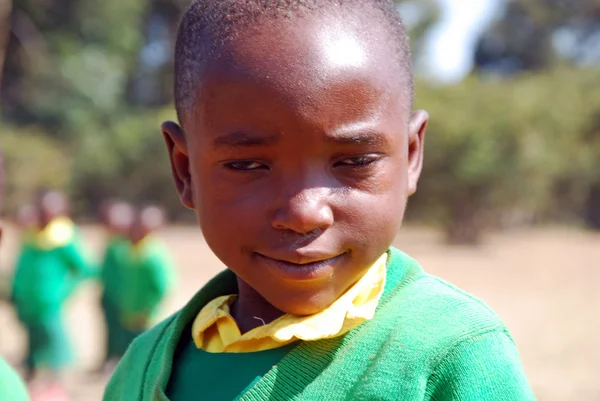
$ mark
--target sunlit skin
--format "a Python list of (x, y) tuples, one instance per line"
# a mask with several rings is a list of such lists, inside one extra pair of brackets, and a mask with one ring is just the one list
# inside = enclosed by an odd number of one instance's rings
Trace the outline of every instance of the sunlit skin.
[(227, 47), (226, 56), (209, 62), (203, 73), (194, 109), (183, 117), (182, 128), (173, 122), (165, 122), (162, 127), (171, 159), (176, 186), (183, 204), (195, 211), (206, 241), (217, 257), (238, 276), (239, 295), (232, 312), (243, 333), (261, 324), (255, 317), (269, 322), (285, 313), (307, 315), (322, 311), (352, 286), (390, 246), (401, 224), (407, 199), (415, 191), (422, 164), (423, 139), (428, 116), (424, 111), (412, 112), (401, 69), (392, 56), (387, 31), (374, 22), (360, 16), (309, 17), (285, 19), (257, 23)]
[(41, 196), (38, 203), (39, 215), (39, 228), (42, 229), (55, 219), (59, 217), (67, 216), (69, 212), (69, 203), (65, 194), (57, 191), (50, 191)]
[(124, 202), (111, 202), (103, 207), (101, 213), (101, 218), (107, 232), (111, 235), (115, 235), (128, 236), (131, 230), (134, 218), (134, 214), (135, 212), (132, 206)]
[(164, 213), (159, 207), (149, 206), (144, 208), (135, 214), (129, 231), (130, 239), (133, 244), (137, 244), (149, 235), (161, 228), (164, 223), (165, 218)]

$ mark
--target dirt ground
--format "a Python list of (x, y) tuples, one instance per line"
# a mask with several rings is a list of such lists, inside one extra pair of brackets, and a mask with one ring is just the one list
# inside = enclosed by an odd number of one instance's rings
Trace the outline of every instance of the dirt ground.
[[(396, 245), (419, 260), (428, 272), (439, 276), (484, 300), (503, 318), (516, 341), (529, 379), (540, 401), (600, 400), (600, 377), (597, 370), (600, 365), (600, 318), (600, 235), (565, 229), (551, 229), (510, 232), (491, 237), (485, 246), (478, 248), (444, 246), (435, 231), (412, 227), (403, 230), (396, 240)], [(102, 352), (103, 330), (98, 304), (98, 288), (88, 283), (71, 299), (68, 310), (68, 320), (77, 356), (76, 366), (66, 377), (74, 401), (100, 401), (107, 378), (98, 378), (86, 373), (96, 365)], [(166, 316), (184, 304), (198, 288), (223, 267), (208, 248), (195, 227), (170, 227), (160, 234), (172, 251), (179, 275), (178, 286), (165, 304), (161, 315)], [(0, 302), (0, 354), (17, 367), (23, 354), (24, 336), (9, 305)], [(9, 270), (14, 256), (16, 232), (8, 227), (0, 257), (3, 274)], [(98, 255), (102, 246), (102, 234), (96, 227), (85, 227), (84, 232), (92, 256)]]

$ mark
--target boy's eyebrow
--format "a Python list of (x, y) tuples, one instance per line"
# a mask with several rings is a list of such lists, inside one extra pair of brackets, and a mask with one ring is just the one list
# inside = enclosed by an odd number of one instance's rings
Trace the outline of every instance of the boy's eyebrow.
[(215, 147), (230, 147), (234, 148), (239, 147), (252, 147), (270, 145), (274, 143), (279, 139), (279, 135), (255, 135), (244, 132), (240, 132), (238, 131), (217, 137), (214, 141)]
[[(245, 132), (237, 131), (217, 137), (214, 141), (215, 147), (224, 148), (254, 147), (271, 145), (279, 141), (280, 135), (262, 135), (250, 134)], [(332, 133), (325, 136), (326, 141), (333, 144), (344, 145), (384, 145), (388, 143), (388, 139), (386, 135), (380, 132), (368, 129), (359, 131), (351, 131)]]
[(342, 132), (334, 134), (327, 135), (326, 141), (338, 144), (349, 145), (355, 144), (372, 145), (384, 145), (388, 143), (388, 139), (386, 135), (380, 132), (376, 131), (368, 130), (353, 132)]

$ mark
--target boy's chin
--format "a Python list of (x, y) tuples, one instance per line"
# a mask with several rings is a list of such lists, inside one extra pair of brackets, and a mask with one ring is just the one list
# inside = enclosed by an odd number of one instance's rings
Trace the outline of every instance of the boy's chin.
[(276, 299), (267, 299), (270, 303), (282, 312), (298, 316), (309, 316), (320, 312), (326, 309), (338, 298), (330, 291), (324, 291), (323, 293), (305, 294), (289, 294), (281, 299), (278, 297), (270, 297)]

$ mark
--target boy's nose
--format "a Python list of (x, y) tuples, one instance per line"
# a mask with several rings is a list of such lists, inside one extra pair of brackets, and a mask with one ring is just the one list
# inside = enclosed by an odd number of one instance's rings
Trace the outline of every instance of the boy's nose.
[(329, 188), (310, 188), (302, 191), (288, 198), (283, 202), (279, 206), (275, 212), (271, 223), (273, 227), (279, 230), (289, 230), (301, 234), (308, 234), (318, 230), (324, 230), (333, 224), (334, 219), (333, 212), (328, 201)]

